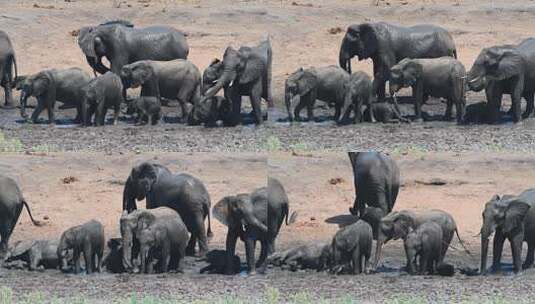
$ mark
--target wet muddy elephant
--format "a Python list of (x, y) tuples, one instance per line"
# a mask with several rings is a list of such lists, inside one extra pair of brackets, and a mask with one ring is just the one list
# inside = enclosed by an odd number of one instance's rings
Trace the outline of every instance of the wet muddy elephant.
[[(159, 164), (145, 162), (133, 168), (125, 184), (123, 195), (123, 210), (130, 212), (137, 209), (136, 201), (146, 199), (146, 209), (151, 209), (159, 207), (168, 207), (178, 212), (191, 234), (187, 250), (187, 254), (192, 256), (195, 252), (195, 246), (198, 240), (199, 246), (199, 250), (198, 254), (202, 256), (208, 251), (208, 238), (212, 236), (210, 221), (210, 212), (211, 202), (209, 194), (202, 181), (197, 178), (185, 173), (178, 174), (174, 174), (167, 168)], [(208, 229), (206, 230), (204, 221), (208, 216)]]
[[(517, 196), (509, 195), (500, 196), (496, 195), (486, 204), (483, 213), (483, 223), (481, 229), (481, 262), (480, 273), (487, 273), (487, 257), (489, 241), (490, 236), (494, 233), (493, 246), (493, 262), (490, 270), (493, 272), (499, 272), (501, 267), (501, 261), (503, 246), (506, 239), (510, 241), (513, 259), (513, 270), (515, 273), (532, 266), (534, 261), (535, 245), (535, 207), (535, 189), (528, 189)], [(528, 243), (528, 249), (526, 258), (523, 264), (521, 260), (522, 248), (524, 242)]]
[(424, 24), (407, 27), (402, 27), (382, 22), (377, 23), (371, 23), (353, 24), (348, 27), (340, 48), (339, 57), (339, 65), (351, 74), (351, 58), (356, 55), (359, 60), (372, 59), (373, 63), (373, 91), (378, 97), (378, 101), (385, 101), (385, 83), (389, 80), (391, 67), (405, 58), (435, 58), (445, 56), (457, 57), (457, 52), (452, 36), (444, 28), (432, 25)]
[[(529, 118), (533, 113), (534, 105), (535, 83), (535, 38), (529, 38), (516, 45), (502, 45), (485, 48), (480, 52), (468, 74), (467, 82), (470, 90), (477, 91), (485, 90), (487, 101), (487, 118), (489, 123), (496, 123), (500, 121), (500, 111), (503, 94), (510, 94), (512, 103), (511, 111), (514, 122), (518, 122), (523, 118)], [(527, 103), (526, 111), (521, 115), (521, 100), (522, 96), (526, 99)]]
[(92, 118), (94, 114), (94, 123), (98, 126), (103, 126), (105, 123), (106, 112), (110, 108), (114, 109), (113, 124), (116, 125), (119, 117), (121, 104), (123, 103), (123, 95), (122, 97), (123, 85), (119, 76), (111, 72), (104, 73), (105, 74), (92, 79), (84, 88), (84, 97), (81, 104), (82, 109), (83, 125), (88, 126), (92, 124)]
[(39, 267), (43, 267), (45, 269), (57, 269), (60, 264), (57, 254), (57, 249), (59, 244), (59, 240), (34, 240), (30, 241), (26, 240), (16, 242), (13, 246), (9, 248), (8, 255), (6, 261), (7, 263), (19, 260), (26, 262), (30, 271), (39, 269)]
[(99, 222), (95, 220), (90, 221), (80, 225), (72, 227), (64, 231), (57, 247), (57, 256), (60, 262), (60, 270), (66, 271), (68, 264), (68, 251), (71, 250), (73, 251), (72, 255), (74, 264), (74, 273), (78, 275), (81, 271), (81, 255), (82, 253), (85, 263), (85, 269), (88, 275), (96, 271), (101, 272), (102, 261), (105, 243), (105, 237), (103, 225)]

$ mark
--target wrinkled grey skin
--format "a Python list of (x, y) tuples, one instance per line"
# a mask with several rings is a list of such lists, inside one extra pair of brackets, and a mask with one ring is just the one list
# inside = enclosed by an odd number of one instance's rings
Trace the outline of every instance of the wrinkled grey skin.
[(106, 111), (110, 108), (114, 109), (113, 125), (116, 125), (120, 112), (120, 107), (123, 102), (123, 94), (122, 96), (123, 87), (122, 82), (119, 76), (111, 72), (104, 73), (105, 74), (92, 79), (84, 88), (84, 97), (82, 101), (82, 110), (83, 124), (87, 126), (91, 125), (93, 115), (95, 116), (94, 123), (98, 126), (103, 126), (105, 122)]
[(122, 238), (112, 238), (107, 241), (107, 245), (108, 251), (105, 255), (102, 261), (102, 267), (108, 271), (106, 272), (115, 273), (124, 273), (126, 270), (124, 266), (122, 261), (123, 257), (123, 245)]
[(95, 271), (101, 272), (102, 261), (105, 242), (104, 228), (101, 223), (95, 220), (92, 220), (81, 225), (75, 226), (65, 230), (61, 236), (57, 250), (57, 256), (60, 262), (60, 270), (66, 271), (68, 262), (67, 255), (69, 250), (73, 250), (73, 261), (75, 265), (74, 272), (75, 274), (79, 274), (81, 270), (80, 254), (84, 254), (85, 268), (88, 275)]
[(12, 98), (12, 87), (14, 86), (14, 82), (18, 75), (17, 68), (15, 52), (12, 44), (6, 32), (0, 30), (0, 86), (4, 87), (5, 97), (5, 107), (12, 107), (14, 106)]
[(9, 250), (6, 258), (6, 262), (11, 262), (19, 260), (26, 262), (30, 271), (36, 270), (41, 266), (45, 269), (57, 269), (59, 265), (59, 260), (57, 254), (57, 249), (59, 242), (58, 240), (34, 240), (30, 241), (17, 241)]
[(177, 100), (181, 107), (182, 115), (181, 120), (185, 123), (189, 113), (189, 105), (193, 105), (198, 103), (200, 99), (201, 81), (201, 75), (199, 70), (191, 61), (180, 59), (169, 61), (159, 61), (145, 60), (136, 62), (123, 66), (120, 73), (121, 78), (126, 87), (136, 87), (141, 86), (141, 96), (153, 96), (159, 99), (164, 98)]
[(346, 85), (345, 90), (346, 91), (344, 101), (343, 107), (341, 111), (341, 115), (339, 118), (338, 123), (342, 123), (346, 119), (350, 117), (351, 109), (354, 113), (354, 116), (352, 120), (353, 123), (362, 122), (362, 109), (366, 104), (368, 110), (367, 115), (368, 115), (367, 119), (372, 122), (375, 122), (374, 112), (371, 106), (372, 82), (371, 78), (364, 72), (358, 71), (350, 75), (349, 81)]
[[(482, 215), (483, 219), (483, 223), (481, 229), (481, 263), (480, 272), (485, 273), (488, 271), (486, 267), (487, 263), (488, 246), (490, 237), (494, 232), (493, 247), (493, 262), (490, 270), (493, 272), (499, 272), (501, 267), (501, 258), (503, 249), (503, 245), (506, 239), (510, 241), (513, 260), (513, 271), (517, 273), (532, 266), (534, 261), (535, 243), (535, 207), (535, 189), (528, 189), (517, 196), (505, 195), (501, 198), (496, 195), (486, 204)], [(528, 246), (528, 250), (526, 258), (522, 265), (521, 257), (523, 242), (527, 242)]]
[[(201, 269), (199, 273), (221, 274), (224, 274), (227, 267), (227, 252), (224, 250), (212, 250), (206, 254), (205, 261), (209, 263), (209, 265)], [(239, 256), (235, 255), (232, 258), (232, 270), (233, 274), (240, 273), (241, 263)]]
[[(487, 110), (490, 123), (497, 123), (500, 119), (500, 112), (502, 97), (503, 94), (511, 94), (513, 122), (518, 122), (523, 118), (527, 118), (532, 115), (534, 106), (535, 80), (535, 38), (529, 38), (516, 45), (502, 45), (485, 48), (480, 52), (468, 74), (467, 82), (470, 90), (477, 91), (485, 90), (488, 105)], [(526, 111), (521, 115), (521, 100), (522, 96), (526, 99), (527, 103)]]
[[(306, 106), (308, 120), (313, 122), (314, 118), (313, 110), (316, 99), (323, 101), (335, 107), (335, 113), (334, 118), (337, 122), (341, 115), (344, 104), (347, 89), (346, 88), (349, 81), (350, 75), (340, 67), (331, 65), (324, 67), (304, 69), (300, 68), (293, 73), (289, 75), (285, 83), (285, 102), (290, 122), (294, 120), (301, 121), (300, 112)], [(292, 105), (296, 105), (294, 109), (292, 114)]]
[(409, 122), (406, 118), (401, 117), (395, 109), (393, 104), (389, 102), (377, 102), (371, 104), (371, 107), (366, 108), (363, 114), (363, 117), (366, 122), (373, 122), (369, 120), (369, 115), (370, 108), (373, 112), (373, 116), (377, 122), (386, 123), (390, 123)]
[(158, 270), (165, 273), (172, 269), (182, 273), (183, 269), (183, 260), (185, 256), (186, 247), (189, 241), (189, 236), (188, 231), (184, 223), (178, 214), (172, 209), (164, 207), (154, 209), (167, 209), (169, 213), (174, 213), (174, 217), (167, 214), (160, 216), (156, 212), (153, 220), (146, 217), (138, 218), (138, 222), (135, 236), (139, 239), (141, 264), (140, 273), (153, 273), (156, 265)]
[[(207, 190), (202, 181), (188, 174), (174, 174), (165, 167), (158, 164), (145, 162), (133, 168), (125, 184), (123, 195), (123, 210), (130, 212), (137, 209), (136, 201), (146, 199), (146, 208), (151, 209), (159, 207), (168, 207), (173, 209), (179, 213), (183, 220), (191, 235), (187, 250), (187, 255), (193, 255), (195, 252), (195, 247), (197, 240), (199, 244), (199, 250), (198, 255), (203, 256), (208, 250), (208, 238), (212, 236), (210, 221), (210, 213), (211, 201)], [(208, 230), (206, 230), (204, 221), (208, 216)]]
[(395, 94), (402, 88), (407, 87), (411, 87), (413, 96), (415, 100), (415, 112), (416, 120), (422, 120), (421, 106), (427, 100), (429, 96), (436, 97), (441, 97), (447, 99), (447, 107), (444, 117), (447, 121), (451, 119), (453, 103), (456, 107), (456, 113), (457, 123), (461, 124), (463, 120), (466, 103), (465, 97), (466, 85), (466, 71), (462, 63), (456, 59), (451, 57), (441, 57), (439, 58), (413, 59), (405, 58), (391, 68), (389, 85), (390, 91), (390, 95), (394, 97), (395, 109), (399, 109), (396, 102)]
[[(447, 212), (440, 210), (430, 210), (422, 212), (415, 212), (408, 210), (401, 210), (389, 214), (381, 218), (377, 231), (375, 258), (373, 262), (373, 269), (376, 269), (382, 255), (382, 246), (390, 240), (405, 239), (411, 229), (414, 230), (424, 223), (433, 222), (439, 225), (443, 233), (442, 240), (443, 247), (440, 256), (440, 260), (443, 260), (455, 233), (464, 248), (464, 245), (458, 234), (456, 223), (452, 216)], [(410, 263), (407, 260), (407, 265)]]
[(205, 102), (217, 94), (223, 88), (225, 98), (231, 101), (233, 118), (230, 125), (236, 125), (240, 123), (241, 104), (242, 96), (249, 96), (257, 124), (263, 123), (263, 117), (261, 109), (261, 99), (264, 98), (267, 102), (269, 107), (273, 107), (271, 91), (272, 67), (272, 50), (269, 38), (261, 42), (256, 47), (241, 47), (238, 51), (231, 47), (227, 47), (223, 56), (222, 63), (216, 62), (211, 64), (215, 64), (219, 67), (213, 70), (219, 77), (212, 82), (212, 86), (208, 88), (209, 84), (206, 79), (203, 88), (205, 92), (201, 102)]
[(338, 230), (333, 238), (332, 243), (333, 267), (343, 267), (348, 264), (352, 274), (368, 273), (369, 267), (369, 261), (372, 249), (373, 236), (372, 227), (366, 222), (362, 220), (358, 220), (358, 221), (350, 225), (344, 227)]
[[(268, 178), (268, 187), (264, 187), (257, 189), (250, 194), (241, 194), (225, 197), (216, 204), (213, 209), (214, 216), (221, 222), (228, 227), (226, 242), (227, 258), (227, 265), (226, 274), (232, 274), (232, 259), (235, 253), (236, 242), (239, 236), (245, 243), (246, 253), (249, 274), (255, 274), (257, 267), (265, 271), (267, 264), (267, 256), (275, 251), (275, 239), (285, 218), (287, 226), (295, 220), (297, 213), (293, 212), (289, 220), (289, 205), (287, 196), (283, 187), (278, 180), (272, 178)], [(260, 257), (255, 265), (255, 245), (256, 241), (260, 241), (261, 245), (261, 250)]]
[(188, 118), (188, 125), (198, 125), (202, 123), (207, 127), (211, 127), (216, 126), (218, 121), (222, 121), (223, 125), (227, 126), (231, 125), (232, 121), (232, 106), (230, 101), (221, 96), (215, 96), (207, 100), (194, 106)]
[(277, 266), (283, 267), (287, 266), (293, 271), (301, 269), (306, 269), (321, 270), (326, 266), (321, 259), (322, 254), (326, 251), (330, 250), (332, 244), (326, 243), (313, 243), (299, 246), (280, 252), (276, 252), (268, 257), (268, 263)]
[(443, 234), (441, 227), (437, 223), (431, 222), (425, 222), (417, 228), (409, 233), (404, 240), (404, 246), (408, 264), (408, 272), (411, 274), (435, 274), (437, 271), (437, 266), (441, 264), (443, 256), (440, 255), (443, 250), (442, 238)]
[(387, 155), (377, 152), (348, 152), (353, 171), (356, 197), (352, 208), (350, 208), (350, 213), (361, 217), (366, 206), (377, 207), (381, 209), (385, 215), (391, 212), (396, 200), (398, 194), (400, 182), (400, 174), (399, 169), (394, 160)]
[(128, 105), (128, 109), (127, 114), (137, 113), (135, 120), (135, 122), (140, 124), (147, 123), (151, 125), (157, 125), (161, 118), (161, 104), (160, 100), (156, 97), (148, 96), (142, 96), (135, 99)]
[(457, 57), (456, 47), (452, 37), (444, 28), (432, 25), (424, 24), (407, 27), (397, 26), (382, 22), (377, 23), (370, 23), (354, 24), (349, 26), (341, 44), (339, 56), (339, 65), (351, 74), (351, 58), (356, 55), (359, 60), (372, 59), (373, 63), (373, 91), (378, 97), (378, 101), (382, 102), (385, 98), (385, 83), (389, 80), (391, 67), (405, 58), (434, 58), (448, 56)]
[(487, 102), (482, 101), (474, 104), (470, 104), (466, 106), (465, 113), (465, 115), (463, 121), (466, 124), (478, 124), (489, 123), (490, 121), (488, 117)]
[[(115, 74), (119, 75), (123, 66), (141, 60), (152, 60), (167, 61), (175, 59), (186, 59), (189, 52), (189, 47), (184, 34), (176, 29), (168, 26), (154, 26), (143, 28), (134, 28), (130, 22), (118, 20), (109, 22), (96, 26), (81, 27), (78, 39), (78, 43), (92, 69), (96, 72), (103, 74), (111, 70)], [(102, 62), (102, 57), (106, 57), (111, 66), (108, 68)]]
[(0, 265), (7, 251), (9, 239), (13, 232), (23, 207), (25, 205), (31, 220), (34, 225), (39, 226), (42, 224), (35, 220), (31, 214), (30, 209), (19, 187), (15, 181), (9, 177), (0, 175)]
[(21, 114), (22, 118), (28, 118), (25, 111), (28, 97), (33, 96), (37, 98), (37, 106), (31, 116), (31, 120), (36, 123), (41, 112), (46, 108), (48, 112), (49, 121), (50, 125), (55, 123), (54, 106), (56, 101), (77, 107), (77, 115), (74, 122), (82, 123), (83, 116), (82, 109), (82, 101), (84, 97), (84, 92), (83, 88), (88, 84), (91, 79), (90, 75), (78, 68), (70, 68), (61, 70), (55, 69), (45, 70), (21, 80), (23, 82), (17, 85), (21, 92), (20, 96)]

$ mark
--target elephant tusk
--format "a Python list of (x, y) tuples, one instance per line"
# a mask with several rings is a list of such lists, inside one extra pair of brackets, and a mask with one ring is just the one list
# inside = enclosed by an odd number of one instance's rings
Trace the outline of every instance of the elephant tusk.
[(473, 83), (478, 81), (481, 77), (477, 77), (473, 79), (468, 81), (468, 83)]

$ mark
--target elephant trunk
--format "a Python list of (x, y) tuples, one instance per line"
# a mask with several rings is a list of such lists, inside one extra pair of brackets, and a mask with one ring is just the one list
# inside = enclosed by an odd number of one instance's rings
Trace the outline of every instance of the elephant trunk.
[(148, 248), (145, 247), (147, 246), (143, 246), (140, 251), (140, 255), (141, 265), (140, 273), (147, 273), (148, 268), (147, 266), (148, 252)]
[(27, 119), (28, 117), (28, 115), (26, 113), (27, 100), (29, 96), (25, 90), (21, 90), (20, 97), (20, 113), (22, 118)]
[(376, 243), (376, 248), (374, 260), (372, 265), (372, 269), (375, 270), (376, 270), (379, 263), (382, 257), (382, 247), (385, 242), (385, 237), (381, 234), (383, 233), (379, 233)]
[[(346, 92), (346, 95), (344, 99), (344, 103), (339, 117), (337, 123), (339, 124), (343, 122), (346, 118), (349, 118), (350, 114), (350, 109), (353, 102), (352, 94), (350, 92)], [(355, 107), (354, 111), (357, 116), (356, 111), (360, 111), (360, 109), (356, 109)]]
[(485, 88), (486, 84), (486, 78), (484, 74), (484, 70), (483, 72), (481, 67), (474, 66), (469, 72), (467, 78), (467, 86), (469, 90), (473, 91), (478, 92)]
[(344, 39), (341, 46), (339, 56), (339, 65), (350, 74), (352, 73), (351, 68), (351, 55), (349, 54), (348, 47), (348, 42), (344, 37)]
[(89, 65), (90, 65), (94, 72), (98, 72), (100, 74), (104, 74), (107, 72), (111, 70), (105, 66), (102, 62), (102, 58), (100, 57), (97, 58), (95, 54), (95, 57), (91, 56), (86, 56), (87, 61)]
[(295, 95), (292, 93), (286, 88), (285, 91), (285, 103), (287, 110), (288, 114), (288, 118), (291, 123), (294, 119), (294, 117), (292, 111), (292, 104), (294, 104), (293, 100), (299, 98), (299, 95)]
[(226, 68), (220, 78), (217, 80), (215, 85), (207, 90), (202, 100), (201, 101), (203, 102), (213, 97), (225, 86), (231, 83), (236, 77), (236, 72), (230, 68)]
[(487, 265), (487, 257), (488, 251), (489, 239), (482, 236), (481, 239), (481, 258), (480, 273), (485, 273), (487, 268), (486, 263)]
[(244, 217), (247, 224), (252, 226), (258, 229), (264, 233), (268, 232), (268, 230), (267, 226), (257, 219), (253, 214), (245, 213), (244, 212)]

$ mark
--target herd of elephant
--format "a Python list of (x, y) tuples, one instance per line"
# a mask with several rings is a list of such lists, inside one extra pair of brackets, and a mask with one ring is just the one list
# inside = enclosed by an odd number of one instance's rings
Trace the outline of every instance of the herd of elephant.
[[(145, 162), (133, 167), (124, 185), (122, 212), (119, 222), (121, 237), (108, 240), (107, 248), (102, 224), (96, 220), (66, 229), (58, 240), (41, 240), (19, 241), (10, 247), (8, 243), (24, 206), (27, 210), (34, 225), (42, 225), (32, 217), (29, 207), (16, 182), (7, 176), (0, 176), (0, 263), (5, 266), (21, 261), (31, 270), (42, 268), (53, 268), (80, 274), (82, 254), (87, 274), (104, 268), (111, 272), (153, 273), (184, 270), (183, 262), (186, 255), (196, 255), (211, 263), (200, 272), (235, 274), (241, 271), (240, 258), (234, 253), (238, 238), (245, 244), (247, 272), (254, 275), (258, 268), (263, 274), (269, 265), (293, 269), (312, 269), (334, 273), (367, 273), (377, 270), (382, 257), (382, 247), (390, 240), (403, 239), (406, 258), (406, 271), (412, 274), (454, 275), (455, 267), (444, 260), (455, 234), (466, 252), (470, 254), (459, 236), (456, 222), (450, 214), (441, 210), (430, 210), (419, 212), (408, 210), (393, 211), (400, 186), (400, 171), (393, 159), (379, 152), (349, 152), (355, 182), (356, 196), (353, 207), (349, 208), (351, 222), (344, 224), (327, 243), (317, 241), (282, 251), (276, 251), (275, 241), (283, 224), (289, 225), (296, 221), (297, 212), (290, 213), (289, 200), (283, 185), (275, 178), (268, 178), (267, 185), (251, 192), (224, 196), (212, 209), (210, 196), (202, 181), (186, 173), (175, 174), (161, 164)], [(514, 273), (533, 266), (535, 249), (535, 207), (535, 189), (529, 189), (518, 195), (493, 196), (484, 208), (481, 232), (481, 258), (480, 273), (500, 272), (503, 246), (506, 239), (511, 243)], [(227, 227), (225, 250), (209, 250), (208, 242), (212, 235), (210, 214)], [(489, 238), (494, 232), (492, 268), (486, 269)], [(523, 264), (521, 260), (523, 241), (528, 243), (527, 256)], [(137, 209), (136, 201), (146, 200), (146, 209)], [(260, 256), (255, 259), (256, 243), (261, 243)], [(376, 248), (373, 262), (371, 256), (374, 239)]]
[[(47, 109), (50, 123), (55, 122), (54, 107), (56, 101), (64, 103), (64, 107), (77, 107), (75, 122), (85, 125), (94, 124), (103, 126), (107, 109), (114, 109), (114, 123), (118, 119), (122, 102), (127, 104), (127, 114), (137, 113), (136, 122), (157, 124), (161, 117), (161, 106), (163, 100), (177, 100), (180, 108), (180, 121), (188, 124), (213, 126), (219, 124), (234, 126), (242, 122), (241, 105), (242, 95), (250, 98), (254, 121), (260, 125), (267, 117), (262, 111), (262, 98), (266, 101), (269, 109), (274, 106), (271, 90), (272, 70), (272, 49), (269, 37), (254, 47), (226, 48), (222, 58), (213, 60), (202, 74), (194, 64), (187, 60), (189, 49), (185, 34), (174, 28), (166, 26), (136, 27), (128, 21), (120, 20), (81, 28), (78, 37), (78, 43), (94, 73), (95, 79), (79, 68), (44, 70), (34, 75), (18, 76), (15, 54), (12, 43), (5, 32), (0, 31), (0, 85), (5, 89), (5, 105), (13, 107), (12, 87), (21, 91), (20, 104), (22, 117), (26, 119), (27, 97), (37, 97), (37, 105), (31, 117), (32, 121), (37, 121), (41, 112)], [(421, 106), (430, 96), (446, 99), (445, 119), (450, 119), (455, 104), (457, 123), (495, 123), (500, 121), (502, 94), (510, 94), (512, 102), (510, 113), (515, 123), (533, 114), (535, 86), (535, 39), (529, 38), (516, 45), (500, 45), (483, 48), (468, 73), (457, 57), (457, 50), (451, 34), (443, 28), (432, 25), (420, 25), (403, 27), (381, 22), (356, 24), (348, 27), (340, 48), (339, 66), (301, 68), (290, 74), (285, 83), (285, 103), (290, 121), (301, 119), (300, 112), (306, 106), (308, 119), (313, 120), (314, 101), (320, 100), (335, 108), (334, 118), (338, 123), (367, 121), (374, 122), (408, 121), (399, 110), (396, 94), (401, 88), (410, 87), (414, 98), (415, 120), (422, 120)], [(355, 55), (360, 60), (373, 59), (373, 79), (362, 71), (352, 73), (351, 60)], [(467, 90), (480, 91), (485, 89), (487, 101), (466, 106), (465, 94)], [(126, 89), (141, 86), (140, 98), (127, 102)], [(527, 100), (526, 112), (521, 113), (521, 97)], [(390, 97), (386, 100), (385, 85), (388, 80)], [(101, 62), (104, 57), (110, 62), (109, 68)], [(215, 96), (223, 88), (225, 96)]]

